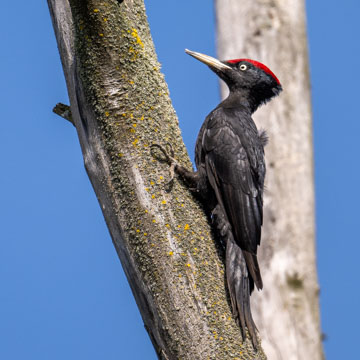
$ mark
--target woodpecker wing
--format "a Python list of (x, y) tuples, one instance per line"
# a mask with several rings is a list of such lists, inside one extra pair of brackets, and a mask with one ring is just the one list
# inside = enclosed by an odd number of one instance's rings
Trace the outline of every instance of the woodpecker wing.
[(223, 209), (231, 225), (235, 241), (242, 250), (250, 273), (257, 287), (262, 289), (262, 283), (259, 266), (257, 260), (257, 247), (260, 243), (262, 220), (262, 197), (263, 179), (265, 175), (265, 169), (263, 157), (263, 148), (256, 127), (248, 113), (228, 114), (223, 108), (217, 108), (207, 119), (202, 138), (202, 150), (204, 151), (206, 172), (210, 183), (215, 192), (219, 204)]

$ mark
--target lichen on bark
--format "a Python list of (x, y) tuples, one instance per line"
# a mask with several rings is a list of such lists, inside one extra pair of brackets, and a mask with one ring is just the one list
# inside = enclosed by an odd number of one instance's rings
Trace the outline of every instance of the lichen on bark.
[(164, 191), (169, 174), (168, 166), (155, 160), (150, 153), (150, 146), (154, 143), (165, 144), (170, 141), (175, 151), (175, 157), (184, 166), (191, 168), (191, 163), (181, 137), (175, 112), (172, 107), (168, 89), (158, 63), (147, 22), (143, 0), (128, 0), (120, 4), (116, 1), (48, 0), (62, 60), (71, 104), (71, 110), (84, 156), (85, 166), (97, 196), (114, 243), (150, 336), (160, 359), (265, 359), (262, 349), (255, 353), (249, 340), (242, 344), (239, 329), (232, 317), (225, 287), (222, 253), (217, 247), (206, 217), (200, 205), (180, 180), (175, 181), (171, 192)]

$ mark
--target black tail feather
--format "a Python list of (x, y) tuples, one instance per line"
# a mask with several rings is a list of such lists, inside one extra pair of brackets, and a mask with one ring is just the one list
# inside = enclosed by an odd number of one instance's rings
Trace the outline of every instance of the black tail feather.
[(257, 328), (252, 317), (250, 303), (250, 295), (254, 285), (251, 276), (249, 275), (245, 259), (242, 251), (238, 245), (233, 241), (232, 237), (227, 238), (226, 251), (226, 271), (227, 283), (230, 295), (233, 314), (235, 318), (239, 323), (244, 340), (246, 336), (244, 328), (247, 328), (251, 338), (254, 348), (258, 349), (258, 343), (256, 333)]
[(257, 281), (257, 287), (262, 289), (262, 282), (260, 272), (259, 273), (256, 257), (251, 256), (249, 252), (243, 252), (239, 246), (235, 243), (231, 227), (220, 205), (217, 205), (212, 212), (212, 221), (220, 238), (226, 245), (226, 276), (228, 289), (229, 291), (233, 315), (240, 327), (243, 340), (246, 338), (246, 328), (248, 329), (254, 348), (258, 350), (258, 343), (256, 333), (257, 329), (252, 317), (250, 303), (250, 295), (254, 288), (254, 281), (251, 272), (248, 271), (248, 266), (245, 257), (249, 258), (252, 269)]

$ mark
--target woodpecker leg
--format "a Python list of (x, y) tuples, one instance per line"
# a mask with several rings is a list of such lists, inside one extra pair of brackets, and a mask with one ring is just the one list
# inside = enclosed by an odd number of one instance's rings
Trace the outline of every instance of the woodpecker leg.
[[(168, 150), (159, 144), (153, 144), (151, 147), (151, 153), (154, 158), (161, 162), (167, 162), (170, 166), (170, 179), (166, 186), (166, 191), (171, 191), (173, 184), (175, 172), (180, 175), (187, 185), (191, 191), (196, 192), (198, 191), (197, 187), (198, 181), (198, 173), (196, 172), (187, 170), (186, 168), (178, 164), (174, 157), (174, 152), (172, 147), (170, 143), (167, 143)], [(155, 152), (155, 149), (161, 150), (162, 156)]]
[(190, 191), (195, 192), (195, 193), (199, 192), (198, 187), (199, 177), (198, 172), (190, 171), (184, 167), (178, 164), (176, 164), (175, 168), (175, 172), (180, 175), (188, 187)]

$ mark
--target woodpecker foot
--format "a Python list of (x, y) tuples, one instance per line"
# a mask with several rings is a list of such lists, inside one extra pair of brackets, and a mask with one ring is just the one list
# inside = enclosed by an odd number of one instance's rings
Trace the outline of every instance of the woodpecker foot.
[[(166, 143), (166, 145), (167, 149), (159, 144), (152, 144), (150, 150), (152, 156), (159, 161), (168, 163), (170, 166), (170, 179), (165, 186), (165, 188), (166, 192), (170, 192), (172, 189), (174, 181), (175, 171), (175, 167), (177, 166), (177, 162), (174, 158), (174, 152), (171, 144), (170, 143)], [(154, 149), (160, 150), (161, 154), (157, 151)]]

